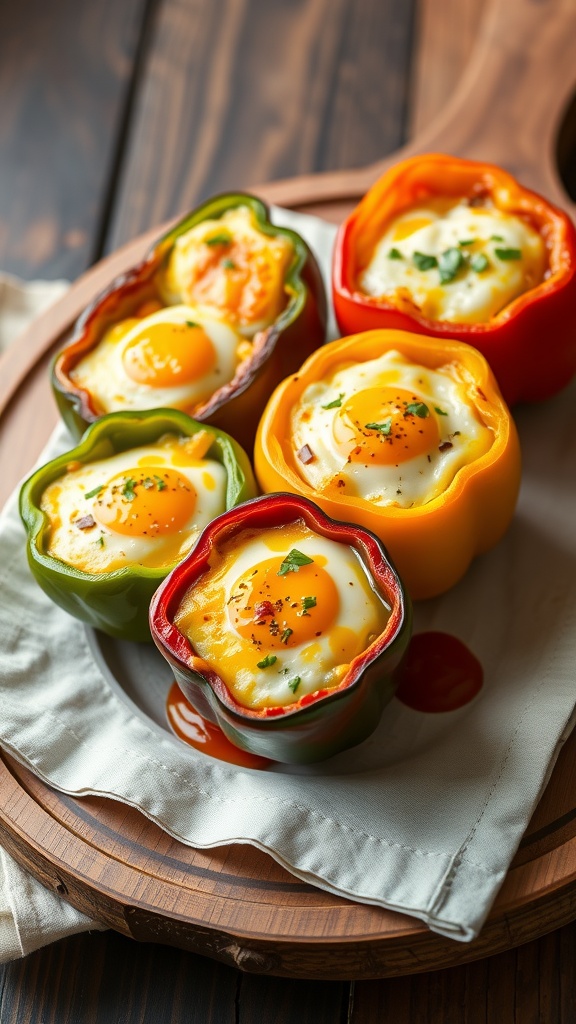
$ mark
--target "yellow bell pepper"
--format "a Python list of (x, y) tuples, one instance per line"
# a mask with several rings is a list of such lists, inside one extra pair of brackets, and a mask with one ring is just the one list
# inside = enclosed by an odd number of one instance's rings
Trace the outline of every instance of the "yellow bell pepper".
[[(255, 471), (264, 492), (287, 491), (313, 499), (329, 516), (368, 528), (383, 541), (413, 600), (435, 596), (447, 590), (463, 576), (473, 558), (494, 546), (505, 532), (513, 516), (520, 483), (521, 461), (517, 430), (487, 362), (477, 350), (461, 342), (425, 337), (399, 330), (373, 330), (335, 341), (314, 352), (297, 373), (283, 381), (271, 396), (258, 428), (255, 451)], [(460, 467), (441, 492), (410, 507), (401, 507), (394, 502), (379, 505), (358, 494), (358, 487), (334, 486), (339, 474), (317, 489), (306, 480), (305, 463), (315, 458), (313, 439), (305, 452), (293, 438), (292, 414), (309, 385), (331, 380), (341, 368), (376, 359), (389, 352), (396, 352), (416, 366), (436, 371), (449, 366), (462, 384), (473, 416), (490, 434), (487, 448)], [(400, 444), (398, 429), (421, 435), (419, 416), (429, 418), (433, 428), (434, 452), (453, 445), (442, 439), (442, 420), (446, 412), (433, 402), (419, 402), (411, 384), (412, 401), (406, 402), (396, 417), (381, 415), (381, 423), (363, 423), (363, 437), (380, 432), (382, 441)], [(348, 400), (341, 395), (321, 407), (326, 409)], [(366, 419), (374, 420), (373, 408), (366, 410)]]

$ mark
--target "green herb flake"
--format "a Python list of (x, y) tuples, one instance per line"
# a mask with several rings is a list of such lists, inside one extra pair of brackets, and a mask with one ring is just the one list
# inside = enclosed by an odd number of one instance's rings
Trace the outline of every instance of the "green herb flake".
[(299, 685), (300, 685), (301, 679), (298, 675), (291, 680), (287, 684), (290, 689), (292, 693), (296, 693)]
[(451, 247), (440, 255), (438, 262), (440, 277), (440, 282), (444, 284), (454, 280), (465, 261), (462, 252), (457, 247)]
[(267, 655), (266, 657), (257, 663), (257, 667), (261, 669), (265, 669), (275, 664), (277, 660), (277, 656), (273, 655)]
[(151, 477), (147, 476), (142, 482), (142, 483), (145, 489), (149, 490), (153, 489), (154, 485), (154, 482)]
[(198, 323), (191, 320), (185, 320), (185, 325), (190, 328), (195, 328), (200, 327)]
[(235, 269), (235, 265), (234, 261), (228, 258), (227, 258), (222, 261), (222, 266), (224, 269), (231, 270)]
[(497, 235), (491, 235), (489, 240), (500, 242), (504, 241), (504, 240), (503, 236)]
[(448, 416), (448, 413), (445, 411), (434, 405), (434, 409), (437, 414), (444, 416)]
[(290, 627), (286, 627), (283, 631), (280, 638), (282, 643), (286, 645), (290, 637), (293, 633), (293, 631)]
[(124, 483), (124, 485), (121, 494), (125, 497), (127, 501), (133, 501), (136, 496), (134, 488), (135, 488), (135, 481), (131, 478), (127, 478)]
[(327, 410), (341, 407), (343, 398), (344, 398), (344, 393), (340, 393), (337, 399), (335, 399), (329, 403), (321, 406), (322, 409)]
[(154, 479), (156, 482), (157, 487), (158, 491), (161, 491), (165, 489), (167, 485), (166, 485), (165, 481), (161, 479), (161, 477), (155, 474)]
[(422, 402), (413, 402), (408, 404), (407, 404), (404, 415), (414, 415), (420, 418), (426, 418), (430, 415), (428, 406)]
[(458, 246), (463, 247), (465, 247), (473, 245), (476, 240), (476, 239), (472, 238), (470, 239), (461, 240), (458, 242)]
[(389, 250), (387, 257), (388, 259), (399, 260), (403, 259), (403, 254), (396, 248), (394, 247)]
[(306, 596), (302, 598), (302, 614), (305, 615), (308, 613), (309, 609), (316, 607), (317, 603), (317, 600), (315, 596)]
[(84, 494), (85, 499), (90, 499), (98, 495), (103, 489), (105, 485), (99, 485), (90, 491)]
[(232, 240), (232, 236), (226, 231), (222, 231), (209, 237), (210, 238), (205, 239), (205, 244), (210, 246), (223, 245), (227, 245), (231, 244)]
[(477, 273), (481, 273), (486, 270), (489, 265), (488, 259), (484, 253), (477, 253), (471, 258), (470, 263), (471, 269)]
[(522, 253), (520, 249), (514, 248), (500, 248), (496, 247), (494, 251), (497, 258), (503, 261), (509, 261), (520, 260), (522, 257)]
[(391, 433), (392, 425), (392, 419), (393, 418), (389, 417), (381, 423), (375, 422), (365, 423), (365, 429), (375, 430), (382, 434), (386, 436)]
[(282, 576), (290, 572), (297, 572), (301, 566), (307, 565), (313, 563), (313, 559), (304, 554), (297, 549), (293, 548), (282, 562), (277, 575)]
[(438, 261), (435, 256), (421, 253), (417, 251), (413, 253), (412, 259), (415, 265), (420, 271), (426, 271), (434, 268), (438, 266)]
[(95, 544), (101, 548), (105, 547), (104, 546), (104, 538), (105, 537), (101, 536), (95, 541)]

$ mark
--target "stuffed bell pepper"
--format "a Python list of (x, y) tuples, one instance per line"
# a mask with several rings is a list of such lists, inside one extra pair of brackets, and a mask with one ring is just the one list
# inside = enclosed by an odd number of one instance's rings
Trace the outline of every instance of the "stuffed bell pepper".
[(258, 418), (273, 387), (325, 339), (326, 299), (321, 275), (315, 259), (303, 239), (293, 231), (272, 225), (263, 202), (250, 195), (229, 193), (206, 202), (159, 240), (143, 262), (115, 281), (100, 295), (79, 320), (70, 343), (58, 354), (53, 365), (52, 382), (59, 409), (73, 434), (78, 437), (90, 422), (112, 411), (175, 407), (228, 432), (248, 448), (252, 443)]
[(77, 447), (37, 470), (21, 488), (20, 510), (28, 535), (28, 558), (33, 575), (46, 594), (69, 613), (111, 635), (130, 640), (149, 640), (148, 612), (151, 595), (170, 570), (191, 550), (202, 529), (222, 512), (255, 495), (256, 489), (249, 461), (238, 444), (216, 428), (196, 422), (175, 409), (108, 414), (90, 427)]
[(543, 198), (520, 185), (510, 174), (493, 165), (436, 154), (413, 157), (395, 166), (376, 182), (342, 226), (336, 241), (333, 274), (333, 299), (339, 327), (346, 334), (377, 328), (399, 328), (439, 338), (455, 338), (475, 346), (488, 359), (507, 404), (548, 398), (567, 384), (576, 370), (576, 332), (573, 321), (576, 298), (576, 232), (568, 216)]

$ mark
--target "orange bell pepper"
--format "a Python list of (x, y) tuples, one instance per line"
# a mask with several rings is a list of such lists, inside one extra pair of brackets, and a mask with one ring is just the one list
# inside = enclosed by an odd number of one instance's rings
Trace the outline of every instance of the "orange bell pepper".
[[(473, 345), (487, 358), (507, 403), (547, 399), (565, 386), (576, 372), (576, 331), (572, 322), (576, 305), (576, 231), (568, 216), (543, 198), (520, 185), (509, 173), (495, 166), (444, 155), (422, 155), (401, 162), (384, 174), (372, 187), (341, 226), (336, 241), (333, 270), (333, 300), (338, 324), (343, 334), (378, 328), (399, 328), (439, 338), (455, 338)], [(541, 234), (545, 247), (546, 269), (542, 281), (522, 293), (483, 323), (462, 323), (428, 318), (414, 305), (393, 294), (374, 296), (364, 293), (358, 282), (384, 232), (397, 216), (421, 204), (441, 197), (467, 201), (473, 205), (489, 200), (497, 210), (517, 216)]]
[[(473, 558), (491, 548), (502, 537), (513, 516), (520, 483), (521, 460), (517, 430), (487, 362), (476, 349), (454, 340), (438, 340), (395, 330), (375, 330), (331, 342), (311, 355), (297, 374), (284, 380), (275, 390), (260, 422), (255, 445), (255, 471), (263, 492), (284, 491), (303, 495), (315, 501), (329, 516), (368, 528), (383, 541), (413, 600), (432, 597), (448, 589), (463, 576)], [(378, 505), (363, 497), (349, 495), (330, 484), (317, 491), (305, 479), (302, 472), (302, 452), (291, 437), (291, 413), (309, 384), (329, 380), (340, 367), (374, 359), (395, 350), (415, 365), (435, 370), (456, 362), (461, 378), (466, 380), (467, 394), (478, 418), (493, 434), (487, 452), (460, 468), (443, 492), (422, 504), (406, 507)]]

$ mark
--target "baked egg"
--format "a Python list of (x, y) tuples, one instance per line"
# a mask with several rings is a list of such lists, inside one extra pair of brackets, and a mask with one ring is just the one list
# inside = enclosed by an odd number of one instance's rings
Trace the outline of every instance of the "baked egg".
[(50, 523), (46, 553), (87, 573), (107, 573), (135, 564), (153, 568), (168, 566), (180, 560), (192, 547), (202, 529), (226, 508), (226, 470), (221, 463), (204, 457), (214, 438), (206, 430), (189, 437), (165, 436), (158, 441), (89, 463), (71, 462), (65, 474), (54, 480), (43, 492), (40, 504)]
[(298, 474), (319, 494), (345, 497), (359, 497), (377, 506), (411, 507), (424, 505), (446, 490), (462, 467), (480, 458), (493, 444), (493, 431), (482, 421), (474, 400), (475, 390), (460, 363), (452, 362), (434, 369), (415, 364), (398, 351), (392, 350), (365, 362), (340, 364), (329, 378), (312, 383), (302, 393), (291, 412), (291, 435)]
[(543, 281), (547, 265), (546, 247), (542, 235), (523, 218), (499, 209), (487, 197), (469, 202), (438, 197), (404, 212), (393, 219), (377, 243), (367, 266), (359, 272), (358, 283), (364, 293), (373, 297), (392, 297), (401, 305), (410, 304), (428, 319), (467, 324), (486, 323), (517, 297)]
[(287, 304), (288, 296), (284, 283), (288, 268), (294, 257), (294, 249), (289, 239), (282, 235), (265, 233), (258, 227), (252, 209), (242, 205), (227, 209), (221, 217), (203, 220), (176, 239), (165, 266), (158, 276), (158, 288), (166, 303), (189, 303), (209, 314), (221, 316), (244, 336), (250, 338), (273, 323)]
[(306, 695), (339, 686), (352, 660), (368, 648), (382, 633), (390, 616), (390, 607), (375, 590), (362, 560), (354, 548), (316, 533), (300, 519), (287, 524), (258, 530), (249, 528), (212, 548), (208, 570), (185, 593), (173, 622), (179, 631), (186, 636), (201, 659), (221, 677), (238, 703), (253, 710), (297, 704)]
[(161, 308), (141, 318), (133, 317), (120, 321), (106, 332), (98, 344), (82, 357), (69, 373), (74, 385), (89, 392), (98, 414), (124, 410), (143, 410), (161, 407), (181, 409), (191, 413), (211, 397), (213, 393), (233, 379), (240, 362), (249, 355), (251, 348), (231, 326), (188, 305)]

